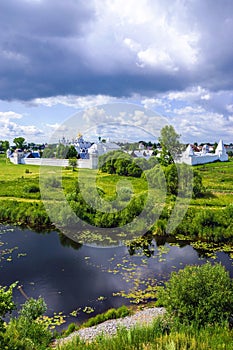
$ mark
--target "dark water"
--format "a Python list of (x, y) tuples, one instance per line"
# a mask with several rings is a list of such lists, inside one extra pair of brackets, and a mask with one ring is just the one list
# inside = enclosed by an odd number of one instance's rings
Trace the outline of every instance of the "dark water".
[[(62, 312), (67, 316), (74, 310), (80, 309), (77, 318), (69, 316), (66, 322), (77, 321), (82, 321), (89, 316), (83, 311), (86, 306), (92, 307), (95, 311), (91, 315), (102, 312), (111, 307), (118, 307), (122, 304), (126, 304), (130, 301), (119, 296), (113, 296), (113, 293), (123, 290), (128, 291), (132, 288), (134, 279), (146, 280), (154, 277), (159, 283), (167, 279), (171, 271), (176, 271), (188, 264), (201, 264), (206, 262), (206, 258), (200, 257), (200, 254), (189, 245), (179, 246), (171, 246), (167, 243), (160, 248), (154, 242), (154, 254), (149, 259), (141, 254), (130, 256), (126, 247), (100, 247), (78, 246), (56, 232), (41, 234), (28, 230), (0, 226), (0, 285), (8, 285), (16, 281), (23, 286), (23, 291), (30, 297), (36, 298), (42, 296), (46, 301), (48, 308), (47, 314), (51, 315), (55, 312)], [(230, 272), (233, 277), (232, 261), (226, 253), (220, 252), (214, 261), (220, 261)], [(13, 297), (18, 305), (26, 301), (23, 295), (16, 289)], [(132, 271), (134, 276), (128, 277)]]

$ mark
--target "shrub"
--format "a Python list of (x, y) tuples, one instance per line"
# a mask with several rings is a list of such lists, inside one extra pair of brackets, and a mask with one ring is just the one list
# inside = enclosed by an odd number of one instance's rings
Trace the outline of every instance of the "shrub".
[(35, 185), (28, 185), (30, 186), (25, 186), (24, 189), (25, 192), (28, 193), (36, 193), (40, 192), (39, 186)]
[(24, 317), (28, 320), (36, 320), (36, 319), (44, 314), (46, 310), (46, 305), (43, 299), (41, 297), (37, 299), (38, 300), (32, 298), (28, 299), (22, 307), (19, 313), (20, 315), (20, 316)]
[(50, 188), (50, 189), (53, 188), (57, 188), (61, 187), (61, 181), (54, 176), (50, 176), (50, 177), (44, 179), (44, 186)]
[(157, 295), (157, 303), (165, 307), (169, 315), (173, 316), (176, 321), (187, 324), (194, 323), (198, 326), (203, 326), (207, 324), (217, 323), (221, 323), (229, 320), (233, 311), (233, 286), (229, 274), (221, 264), (216, 264), (212, 266), (209, 262), (201, 266), (187, 266), (178, 272), (173, 272), (169, 281), (165, 283), (165, 287), (159, 287)]
[(15, 308), (15, 305), (13, 301), (13, 288), (15, 288), (17, 284), (18, 283), (15, 283), (11, 285), (10, 284), (9, 288), (0, 286), (0, 333), (3, 329), (4, 331), (4, 323), (3, 319), (7, 314), (12, 312)]
[(123, 187), (119, 189), (118, 194), (120, 198), (120, 200), (125, 201), (129, 201), (131, 199), (133, 192), (131, 188), (127, 187)]
[(47, 349), (50, 342), (52, 338), (52, 334), (50, 330), (43, 323), (39, 323), (35, 320), (31, 321), (21, 316), (16, 319), (12, 318), (9, 323), (4, 334), (4, 341), (6, 346), (5, 349), (20, 350), (43, 350)]
[[(14, 350), (45, 350), (52, 339), (52, 334), (45, 322), (39, 320), (38, 317), (42, 316), (46, 309), (46, 305), (42, 297), (37, 300), (30, 298), (22, 307), (19, 313), (19, 317), (17, 318), (11, 317), (9, 323), (5, 323), (4, 329), (0, 329), (0, 348), (5, 350), (9, 349)], [(14, 308), (14, 305), (12, 299), (12, 290), (17, 284), (12, 284), (7, 291), (5, 287), (0, 289), (1, 298), (0, 303), (0, 315), (4, 316)]]

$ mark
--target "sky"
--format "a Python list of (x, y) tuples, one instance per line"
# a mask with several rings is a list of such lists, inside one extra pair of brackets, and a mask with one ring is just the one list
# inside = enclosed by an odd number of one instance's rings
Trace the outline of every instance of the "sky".
[[(92, 128), (110, 138), (119, 137), (136, 141), (147, 134), (158, 136), (158, 126), (162, 122), (173, 125), (185, 142), (214, 142), (222, 138), (225, 143), (233, 142), (233, 0), (89, 0), (0, 0), (0, 139), (13, 141), (15, 137), (22, 136), (29, 142), (48, 142), (59, 135), (71, 138)], [(104, 125), (104, 131), (98, 125)]]

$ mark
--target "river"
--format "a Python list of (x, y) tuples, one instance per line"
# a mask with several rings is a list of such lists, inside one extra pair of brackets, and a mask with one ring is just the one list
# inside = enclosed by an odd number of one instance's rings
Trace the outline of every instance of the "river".
[[(18, 281), (27, 296), (36, 298), (42, 295), (48, 306), (47, 314), (51, 316), (55, 312), (63, 312), (67, 317), (67, 323), (74, 322), (81, 322), (91, 316), (104, 311), (111, 307), (118, 307), (124, 304), (129, 304), (129, 299), (125, 299), (122, 294), (135, 291), (139, 284), (142, 289), (149, 284), (160, 284), (167, 279), (172, 271), (176, 271), (188, 264), (204, 264), (208, 259), (202, 256), (190, 245), (184, 242), (180, 245), (168, 244), (158, 246), (154, 240), (153, 245), (154, 253), (148, 258), (141, 252), (131, 256), (126, 246), (114, 247), (100, 247), (80, 245), (71, 241), (64, 236), (54, 231), (45, 233), (37, 233), (27, 229), (0, 225), (0, 282), (2, 286)], [(229, 255), (223, 252), (218, 252), (212, 261), (219, 261), (230, 271), (230, 275), (233, 276), (232, 260)], [(19, 290), (15, 288), (14, 299), (18, 306), (26, 300)], [(77, 316), (70, 315), (73, 311), (77, 311)], [(113, 295), (120, 291), (120, 295)]]

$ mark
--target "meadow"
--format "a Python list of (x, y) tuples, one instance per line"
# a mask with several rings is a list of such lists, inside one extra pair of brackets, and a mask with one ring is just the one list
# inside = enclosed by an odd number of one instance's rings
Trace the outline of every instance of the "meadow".
[[(61, 190), (68, 202), (72, 203), (75, 213), (84, 217), (90, 223), (95, 226), (108, 227), (124, 224), (127, 218), (131, 219), (139, 214), (144, 202), (148, 197), (148, 185), (145, 177), (120, 176), (116, 174), (109, 174), (88, 169), (79, 169), (65, 168), (61, 170), (50, 167), (42, 169), (38, 166), (20, 165), (13, 165), (1, 155), (0, 162), (0, 198), (1, 204), (0, 221), (14, 224), (23, 225), (38, 229), (50, 228), (52, 224), (44, 207), (45, 201), (58, 200)], [(233, 234), (232, 229), (233, 177), (233, 160), (223, 163), (215, 163), (198, 166), (193, 169), (201, 175), (203, 184), (206, 192), (200, 197), (191, 199), (187, 213), (179, 227), (172, 234), (211, 240), (218, 242), (231, 240)], [(93, 210), (91, 201), (95, 188), (102, 198), (107, 209), (110, 202), (118, 200), (119, 214), (100, 215)], [(166, 234), (165, 227), (171, 211), (175, 204), (176, 197), (167, 195), (165, 207), (156, 224), (152, 228), (151, 233), (162, 235)], [(50, 183), (51, 194), (41, 200), (40, 185), (40, 178), (46, 174), (46, 181)], [(152, 196), (159, 198), (160, 192), (153, 189)], [(86, 192), (81, 192), (79, 188), (85, 188)], [(60, 170), (61, 183), (57, 174)], [(90, 202), (86, 203), (83, 193)], [(157, 198), (157, 205), (162, 204), (163, 198), (160, 204)], [(119, 192), (120, 184), (123, 189)]]

